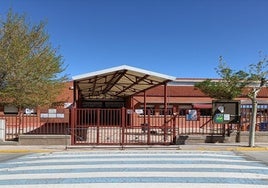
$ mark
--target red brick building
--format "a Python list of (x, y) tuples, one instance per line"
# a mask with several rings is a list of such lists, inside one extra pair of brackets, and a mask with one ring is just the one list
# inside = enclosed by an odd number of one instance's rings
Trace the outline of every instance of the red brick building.
[[(235, 100), (241, 101), (243, 110), (241, 113), (241, 123), (238, 125), (219, 125), (212, 122), (212, 98), (207, 96), (194, 86), (195, 83), (203, 81), (205, 79), (179, 79), (153, 72), (126, 66), (121, 66), (74, 77), (74, 98), (77, 116), (73, 128), (84, 129), (88, 132), (93, 132), (91, 127), (106, 126), (110, 127), (120, 125), (123, 127), (123, 133), (128, 132), (123, 138), (118, 138), (111, 141), (108, 135), (110, 141), (102, 140), (103, 136), (97, 140), (87, 140), (86, 143), (108, 144), (117, 143), (131, 144), (136, 143), (130, 135), (135, 135), (136, 139), (140, 133), (137, 129), (148, 130), (145, 126), (151, 126), (149, 129), (153, 135), (148, 134), (147, 137), (137, 142), (153, 144), (174, 142), (174, 137), (181, 135), (201, 134), (214, 135), (225, 135), (225, 130), (236, 129), (247, 130), (249, 125), (249, 121), (251, 110), (251, 104), (245, 95)], [(259, 94), (258, 98), (259, 106), (259, 116), (257, 122), (260, 125), (267, 121), (268, 95), (268, 88), (263, 88)], [(111, 109), (123, 109), (114, 114), (122, 114), (116, 116), (124, 119), (117, 120), (112, 114)], [(196, 113), (196, 119), (189, 119), (191, 113)], [(118, 129), (116, 133), (110, 130), (109, 135), (117, 134)], [(86, 118), (95, 117), (90, 120)], [(100, 112), (96, 109), (102, 109)], [(124, 127), (128, 128), (125, 131)]]
[[(91, 73), (75, 76), (72, 81), (65, 83), (65, 87), (58, 97), (55, 103), (59, 104), (56, 108), (44, 109), (38, 109), (34, 115), (25, 114), (23, 125), (18, 126), (18, 119), (4, 114), (5, 110), (3, 107), (1, 117), (6, 120), (6, 139), (12, 139), (17, 138), (19, 134), (72, 134), (72, 144), (161, 144), (174, 143), (178, 136), (183, 135), (225, 135), (225, 130), (233, 129), (247, 131), (249, 124), (249, 119), (251, 111), (251, 102), (245, 95), (235, 99), (241, 101), (241, 123), (238, 125), (224, 126), (213, 123), (212, 118), (212, 98), (207, 96), (194, 86), (195, 83), (203, 81), (205, 79), (175, 78), (170, 76), (157, 73), (124, 65)], [(268, 119), (267, 111), (268, 107), (268, 88), (263, 88), (258, 95), (258, 125), (263, 125)], [(191, 112), (196, 113), (196, 119), (188, 119)], [(262, 128), (265, 131), (267, 127)]]

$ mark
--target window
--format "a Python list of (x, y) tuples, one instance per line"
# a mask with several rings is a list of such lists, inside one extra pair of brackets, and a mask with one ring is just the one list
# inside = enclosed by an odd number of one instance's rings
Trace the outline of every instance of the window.
[(179, 111), (179, 115), (184, 115), (182, 116), (186, 115), (188, 110), (192, 109), (192, 105), (188, 104), (183, 104), (178, 106)]
[[(4, 108), (4, 114), (7, 115), (18, 115), (19, 110), (18, 109), (16, 106), (12, 105), (5, 105)], [(32, 108), (25, 108), (24, 112), (22, 113), (25, 115), (35, 115), (37, 114), (36, 109)]]
[(200, 115), (203, 116), (211, 116), (212, 114), (212, 109), (199, 109), (200, 111)]
[[(173, 105), (168, 105), (167, 108), (167, 115), (173, 115)], [(164, 109), (165, 111), (164, 106), (165, 105), (161, 105), (159, 106), (160, 114), (160, 115), (164, 115)]]
[[(150, 112), (150, 115), (155, 115), (155, 105), (151, 105), (150, 104), (146, 105), (146, 113), (144, 114), (148, 115)], [(140, 109), (144, 109), (144, 105), (139, 106), (142, 108)]]
[(4, 108), (4, 114), (17, 115), (18, 113), (18, 108), (16, 106), (12, 105), (5, 105)]

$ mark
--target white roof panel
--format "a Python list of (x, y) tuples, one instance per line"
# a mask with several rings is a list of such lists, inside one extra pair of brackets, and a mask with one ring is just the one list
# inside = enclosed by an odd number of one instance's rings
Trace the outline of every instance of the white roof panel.
[(154, 76), (163, 78), (169, 80), (175, 80), (176, 78), (177, 77), (170, 76), (163, 74), (138, 68), (126, 65), (122, 65), (120, 66), (114, 67), (97, 71), (83, 74), (77, 75), (72, 77), (73, 80), (79, 80), (98, 75), (100, 75), (116, 71), (121, 70), (129, 70), (135, 72), (139, 72), (143, 74), (146, 74)]
[(83, 99), (95, 99), (120, 98), (130, 96), (143, 91), (164, 83), (175, 80), (175, 77), (170, 76), (154, 72), (125, 65), (120, 66), (102, 70), (76, 76), (73, 77), (73, 79)]

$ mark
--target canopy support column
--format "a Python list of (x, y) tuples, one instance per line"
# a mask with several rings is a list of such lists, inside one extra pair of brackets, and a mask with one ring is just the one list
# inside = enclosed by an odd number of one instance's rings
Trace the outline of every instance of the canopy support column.
[(146, 91), (144, 91), (144, 110), (143, 108), (144, 112), (144, 126), (146, 126), (146, 115), (147, 113), (146, 108), (147, 108), (146, 105), (147, 101), (146, 103)]
[(76, 100), (77, 102), (76, 88), (77, 90), (77, 82), (75, 81), (73, 81), (73, 107), (77, 107)]
[(164, 141), (166, 141), (167, 133), (167, 82), (165, 82), (164, 85)]

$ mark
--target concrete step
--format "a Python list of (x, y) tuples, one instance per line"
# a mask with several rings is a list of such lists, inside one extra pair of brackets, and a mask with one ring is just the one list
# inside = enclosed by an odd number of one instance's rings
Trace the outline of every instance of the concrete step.
[(191, 144), (210, 143), (224, 143), (226, 138), (221, 135), (179, 135), (176, 139), (176, 144), (180, 145)]
[(6, 141), (0, 140), (0, 145), (18, 145), (18, 142), (14, 141)]

